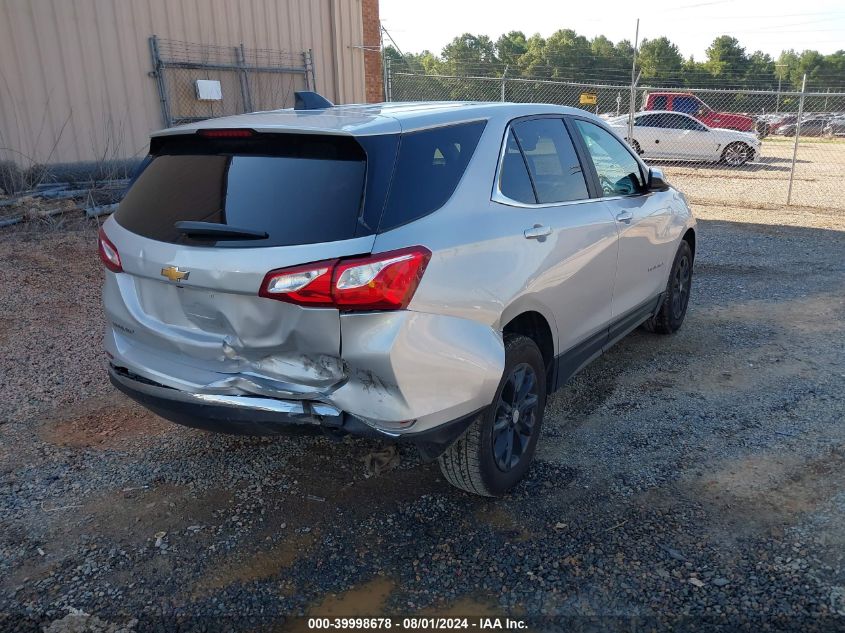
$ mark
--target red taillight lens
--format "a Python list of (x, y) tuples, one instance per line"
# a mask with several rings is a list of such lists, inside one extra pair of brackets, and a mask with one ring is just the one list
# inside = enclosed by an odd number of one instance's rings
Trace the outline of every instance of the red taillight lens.
[(98, 236), (98, 249), (100, 257), (106, 268), (113, 272), (118, 273), (123, 271), (119, 254), (115, 246), (106, 236), (104, 230), (100, 228)]
[(329, 260), (306, 265), (270, 271), (263, 280), (259, 295), (263, 297), (314, 307), (329, 307), (333, 305), (331, 294), (331, 287), (332, 273), (337, 260)]
[(359, 258), (323, 261), (307, 265), (272, 271), (266, 275), (259, 292), (260, 296), (311, 307), (334, 307), (347, 310), (393, 310), (407, 307), (422, 277), (431, 255), (429, 249), (419, 246)]
[(335, 269), (333, 277), (333, 297), (336, 305), (340, 308), (367, 310), (380, 310), (403, 309), (408, 305), (421, 279), (431, 255), (430, 250), (417, 246), (409, 248), (357, 259), (341, 260)]
[(204, 129), (197, 132), (200, 136), (211, 138), (244, 138), (253, 136), (256, 133), (250, 129)]

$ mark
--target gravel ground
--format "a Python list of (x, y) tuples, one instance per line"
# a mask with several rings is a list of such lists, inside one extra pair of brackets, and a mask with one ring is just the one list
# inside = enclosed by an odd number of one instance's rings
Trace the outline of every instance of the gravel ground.
[[(723, 205), (750, 205), (776, 208), (786, 202), (792, 160), (794, 139), (772, 136), (763, 140), (760, 156), (755, 160), (741, 167), (733, 168), (720, 164), (681, 162), (660, 164), (657, 160), (648, 162), (663, 167), (668, 177), (696, 203), (717, 203)], [(841, 213), (845, 211), (845, 196), (841, 196), (841, 184), (845, 176), (845, 139), (802, 138), (799, 145), (793, 182), (792, 203), (821, 210), (835, 208)]]
[(122, 631), (236, 628), (295, 630), (289, 615), (505, 615), (527, 618), (540, 630), (845, 630), (845, 214), (817, 209), (761, 210), (699, 206), (699, 249), (691, 308), (682, 332), (667, 338), (636, 331), (550, 399), (536, 464), (527, 480), (502, 500), (473, 498), (448, 487), (436, 468), (404, 450), (397, 470), (366, 478), (362, 460), (379, 445), (357, 440), (239, 438), (209, 434), (163, 422), (115, 392), (105, 378), (100, 343), (99, 269), (93, 227), (83, 225), (47, 232), (0, 232), (0, 370), (5, 391), (0, 404), (0, 630)]

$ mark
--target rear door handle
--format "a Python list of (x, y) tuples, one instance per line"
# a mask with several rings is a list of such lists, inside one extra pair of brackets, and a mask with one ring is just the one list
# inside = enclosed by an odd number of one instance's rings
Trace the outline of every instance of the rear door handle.
[(533, 228), (524, 230), (524, 237), (527, 239), (541, 239), (546, 237), (550, 235), (552, 231), (551, 227), (543, 226), (536, 223)]
[(616, 221), (621, 222), (628, 224), (632, 221), (633, 217), (633, 213), (630, 211), (622, 211), (616, 215)]

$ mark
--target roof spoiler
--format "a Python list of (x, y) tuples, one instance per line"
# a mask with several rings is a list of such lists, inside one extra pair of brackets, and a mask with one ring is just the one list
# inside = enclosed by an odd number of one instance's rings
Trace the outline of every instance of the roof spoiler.
[(313, 91), (295, 91), (295, 101), (294, 110), (313, 110), (324, 109), (333, 107), (334, 104), (318, 93)]

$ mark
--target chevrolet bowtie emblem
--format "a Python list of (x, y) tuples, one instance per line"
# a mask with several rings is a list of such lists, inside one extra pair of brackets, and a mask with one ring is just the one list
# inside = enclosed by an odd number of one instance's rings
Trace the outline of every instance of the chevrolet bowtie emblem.
[(173, 266), (169, 266), (161, 269), (161, 275), (174, 282), (179, 281), (187, 280), (189, 276), (189, 271), (180, 271), (178, 267)]

